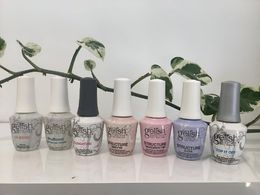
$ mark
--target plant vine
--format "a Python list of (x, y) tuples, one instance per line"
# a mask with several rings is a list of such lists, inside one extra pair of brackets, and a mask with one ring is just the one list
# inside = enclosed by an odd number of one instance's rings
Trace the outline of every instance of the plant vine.
[[(34, 43), (30, 43), (24, 44), (18, 40), (17, 41), (21, 48), (21, 53), (23, 57), (32, 67), (32, 68), (19, 71), (13, 71), (0, 64), (0, 68), (10, 74), (10, 76), (0, 80), (0, 87), (7, 82), (23, 75), (35, 72), (41, 73), (45, 76), (48, 74), (55, 75), (67, 78), (72, 84), (75, 80), (79, 81), (82, 77), (72, 72), (75, 64), (76, 59), (81, 49), (85, 48), (95, 56), (103, 60), (105, 56), (105, 46), (101, 43), (92, 38), (87, 37), (77, 42), (78, 46), (72, 56), (67, 72), (62, 72), (43, 68), (35, 63), (30, 59), (41, 51), (41, 47)], [(212, 79), (198, 64), (185, 60), (180, 57), (176, 57), (171, 60), (171, 71), (168, 73), (156, 64), (151, 66), (151, 71), (139, 77), (131, 85), (132, 90), (134, 88), (139, 83), (149, 77), (152, 79), (163, 79), (166, 83), (166, 97), (165, 104), (177, 110), (181, 110), (179, 106), (172, 103), (173, 94), (172, 93), (172, 82), (170, 78), (174, 73), (179, 74), (186, 78), (191, 79), (200, 80), (202, 87), (212, 81)], [(252, 112), (260, 103), (260, 89), (256, 90), (250, 87), (243, 86), (241, 90), (241, 112)], [(204, 115), (211, 115), (213, 120), (216, 115), (219, 100), (219, 96), (215, 94), (202, 94), (201, 103), (201, 110)], [(103, 91), (113, 93), (114, 89), (103, 84), (94, 73), (94, 69), (96, 65), (93, 60), (85, 60), (84, 64), (87, 71), (90, 71), (92, 77), (96, 79), (98, 88)], [(5, 42), (0, 36), (0, 57), (2, 57), (6, 46)], [(132, 91), (131, 96), (144, 99), (148, 99), (149, 98), (145, 95)], [(259, 114), (245, 126), (251, 126), (260, 119), (260, 114)], [(260, 132), (256, 130), (248, 131), (251, 132)]]

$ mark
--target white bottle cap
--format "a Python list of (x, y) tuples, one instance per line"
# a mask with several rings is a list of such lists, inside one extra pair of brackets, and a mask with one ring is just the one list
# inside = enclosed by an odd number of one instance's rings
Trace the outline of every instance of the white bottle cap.
[(165, 81), (158, 79), (154, 79), (149, 81), (148, 98), (148, 102), (146, 112), (146, 116), (151, 117), (159, 118), (166, 117), (165, 108)]
[(181, 108), (179, 117), (181, 118), (188, 119), (201, 119), (200, 104), (201, 91), (200, 90), (200, 82), (196, 80), (188, 80), (183, 82), (182, 97)]
[(55, 113), (57, 113), (70, 112), (68, 96), (68, 94), (67, 79), (63, 77), (57, 76), (51, 78), (51, 85), (50, 104), (50, 112)]
[(130, 79), (126, 78), (119, 78), (114, 80), (114, 91), (113, 104), (112, 115), (115, 116), (121, 116), (123, 117), (132, 116), (131, 101), (131, 94)]
[(37, 110), (35, 100), (35, 89), (34, 78), (32, 77), (26, 76), (22, 76), (17, 78), (17, 90), (16, 109), (16, 113), (28, 113), (37, 112)]

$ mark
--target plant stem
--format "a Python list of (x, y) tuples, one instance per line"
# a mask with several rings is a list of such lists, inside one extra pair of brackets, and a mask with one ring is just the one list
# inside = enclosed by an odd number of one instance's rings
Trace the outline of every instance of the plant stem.
[(168, 75), (170, 78), (175, 72), (175, 71), (171, 71)]
[(83, 46), (78, 46), (78, 47), (75, 51), (72, 57), (69, 68), (67, 72), (70, 73), (72, 73), (75, 61), (78, 54), (82, 47)]
[[(24, 58), (33, 68), (34, 69), (27, 69), (22, 71), (16, 72), (10, 70), (1, 65), (0, 64), (0, 68), (1, 68), (6, 71), (12, 75), (4, 79), (0, 80), (0, 86), (5, 83), (15, 78), (23, 75), (26, 74), (34, 72), (39, 72), (45, 74), (43, 75), (49, 74), (56, 75), (71, 79), (72, 80), (76, 80), (80, 81), (81, 77), (70, 72), (66, 73), (52, 70), (45, 69), (38, 66), (28, 58), (22, 50), (22, 54)], [(92, 70), (91, 69), (91, 74), (94, 79), (96, 79), (98, 88), (106, 92), (110, 92), (113, 93), (115, 89), (106, 86), (101, 83), (97, 78)], [(148, 99), (148, 96), (134, 92), (130, 92), (132, 96), (144, 99)], [(142, 80), (147, 77), (150, 76), (150, 73), (146, 73), (146, 74), (142, 76), (138, 79), (130, 86), (134, 86)], [(165, 104), (175, 109), (180, 110), (180, 107), (168, 101), (165, 101)], [(247, 124), (246, 125), (246, 126), (250, 126), (256, 122), (260, 119), (260, 113), (256, 118)], [(74, 56), (71, 65), (72, 63), (72, 71), (75, 59), (80, 49), (80, 47), (78, 47), (73, 56)], [(251, 129), (250, 132), (248, 133), (251, 133)], [(19, 40), (18, 43), (20, 43)], [(252, 132), (253, 134), (253, 129)]]
[(69, 74), (57, 71), (50, 70), (46, 69), (42, 69), (38, 70), (34, 68), (32, 69), (27, 69), (22, 71), (16, 72), (12, 75), (4, 79), (0, 80), (0, 86), (5, 83), (20, 76), (22, 76), (29, 73), (36, 72), (43, 73), (44, 75), (49, 74), (55, 75), (63, 77), (72, 79), (77, 80), (79, 81), (81, 78), (80, 76), (72, 74)]
[[(131, 95), (136, 97), (144, 99), (148, 99), (148, 96), (134, 92), (131, 92)], [(166, 100), (165, 99), (165, 104), (177, 110), (180, 110), (180, 107)]]
[(15, 74), (15, 72), (10, 70), (10, 69), (5, 68), (4, 66), (0, 65), (0, 69), (1, 68), (10, 74)]
[(213, 114), (211, 120), (211, 122), (215, 121), (216, 117), (216, 114)]
[(40, 72), (44, 74), (44, 75), (49, 74), (56, 75), (64, 77), (75, 80), (79, 80), (82, 78), (78, 76), (79, 75), (65, 73), (57, 71), (45, 69), (41, 68), (31, 61), (23, 52), (22, 50), (22, 52), (23, 56), (28, 63), (34, 67), (37, 71), (34, 72)]
[[(96, 78), (98, 88), (99, 88), (107, 92), (114, 92), (114, 89), (112, 88), (108, 88), (110, 87), (105, 86), (102, 84), (100, 82), (97, 78), (92, 70), (91, 71), (92, 76), (95, 80)], [(144, 99), (148, 99), (148, 96), (134, 92), (131, 92), (131, 94), (132, 96)], [(165, 101), (165, 104), (172, 107), (173, 108), (178, 109), (176, 110), (180, 110), (180, 107), (168, 101)]]
[(106, 86), (101, 83), (100, 82), (95, 75), (93, 71), (94, 70), (91, 70), (91, 74), (93, 78), (97, 81), (97, 87), (102, 90), (106, 92), (112, 92), (113, 94), (114, 90), (115, 89)]
[(33, 67), (34, 68), (39, 71), (42, 69), (39, 67), (30, 60), (26, 55), (22, 49), (22, 55)]
[(248, 128), (247, 133), (260, 133), (260, 129), (249, 129)]
[(260, 113), (257, 117), (250, 122), (245, 125), (248, 127), (252, 125), (257, 122), (260, 118)]
[[(23, 57), (28, 59), (25, 53), (24, 52), (23, 48), (25, 48), (25, 47), (18, 39), (17, 41), (22, 48), (21, 52), (22, 50), (22, 55)], [(35, 69), (40, 70), (40, 69), (36, 64), (32, 63), (31, 64)]]
[(18, 40), (16, 40), (21, 47), (24, 48), (25, 46)]
[(151, 75), (151, 73), (147, 72), (149, 73), (147, 73), (140, 77), (131, 84), (131, 88), (132, 88), (141, 81), (147, 77)]
[(25, 70), (17, 72), (10, 76), (4, 79), (0, 80), (0, 85), (2, 88), (2, 84), (3, 84), (17, 77), (21, 76), (25, 74), (35, 72), (39, 72), (35, 69), (29, 69)]
[[(27, 69), (22, 71), (16, 72), (12, 75), (4, 79), (0, 80), (0, 87), (5, 83), (11, 80), (28, 73), (37, 72), (45, 74), (49, 74), (61, 76), (67, 78), (76, 80), (80, 81), (81, 77), (77, 75), (73, 74), (70, 74), (57, 71), (40, 68), (39, 70), (38, 70), (34, 68), (32, 69)], [(114, 89), (106, 86), (101, 83), (100, 82), (92, 71), (91, 70), (92, 77), (97, 80), (97, 87), (102, 90), (106, 92), (114, 92)], [(148, 99), (148, 96), (134, 92), (130, 92), (132, 96), (144, 99)], [(165, 104), (169, 106), (178, 110), (180, 110), (180, 107), (168, 101), (165, 101)], [(253, 124), (259, 120), (260, 119), (260, 115), (258, 115), (255, 119), (247, 124), (245, 125), (248, 126), (249, 126)], [(260, 132), (259, 130), (250, 130), (249, 133), (253, 133)], [(31, 63), (35, 64), (32, 61), (27, 58), (25, 58), (27, 62), (31, 64)], [(210, 123), (206, 121), (208, 124)]]

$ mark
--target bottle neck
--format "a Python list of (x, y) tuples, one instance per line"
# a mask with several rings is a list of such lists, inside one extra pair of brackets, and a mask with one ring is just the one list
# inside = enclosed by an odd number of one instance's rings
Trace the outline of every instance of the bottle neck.
[(201, 119), (202, 118), (198, 119), (192, 119), (184, 118), (180, 117), (180, 119), (190, 121), (200, 121)]
[(146, 118), (157, 119), (163, 119), (168, 117), (165, 116), (161, 117), (147, 116), (146, 117)]
[(30, 112), (16, 112), (16, 114), (30, 114), (37, 113), (37, 111), (34, 111)]
[(134, 116), (120, 116), (112, 115), (112, 117), (119, 118), (130, 118)]
[(55, 114), (61, 114), (70, 113), (70, 111), (60, 112), (50, 111), (50, 113)]

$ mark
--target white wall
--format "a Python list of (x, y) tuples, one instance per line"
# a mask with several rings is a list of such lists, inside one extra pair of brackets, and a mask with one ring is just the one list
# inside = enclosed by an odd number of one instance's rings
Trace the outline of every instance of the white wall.
[[(21, 56), (20, 49), (15, 40), (18, 39), (24, 42), (32, 41), (42, 45), (42, 52), (33, 59), (40, 66), (51, 69), (66, 71), (72, 55), (77, 45), (75, 41), (86, 36), (92, 36), (106, 45), (106, 57), (104, 63), (83, 50), (80, 54), (75, 66), (75, 72), (83, 76), (90, 76), (83, 68), (83, 60), (87, 58), (95, 59), (97, 63), (96, 74), (103, 83), (109, 86), (113, 86), (113, 79), (117, 77), (128, 77), (134, 80), (149, 70), (152, 64), (156, 63), (170, 71), (169, 61), (176, 56), (180, 56), (200, 64), (213, 78), (213, 82), (205, 88), (205, 92), (219, 93), (221, 80), (236, 80), (254, 87), (258, 87), (260, 83), (260, 0), (199, 0), (195, 1), (181, 0), (85, 0), (44, 0), (40, 1), (30, 0), (0, 0), (0, 35), (7, 41), (8, 45), (4, 57), (0, 59), (0, 63), (14, 70), (21, 70), (30, 67)], [(0, 120), (5, 121), (14, 112), (16, 88), (15, 80), (3, 85), (0, 91)], [(37, 98), (39, 112), (45, 115), (48, 111), (49, 79), (36, 74)], [(112, 94), (99, 91), (99, 106), (101, 116), (106, 117), (110, 115), (112, 103)], [(76, 113), (78, 101), (78, 81), (69, 86), (71, 110)], [(133, 98), (134, 115), (139, 119), (143, 116), (146, 104), (145, 100)], [(173, 76), (174, 92), (174, 103), (180, 104), (182, 78), (178, 76)], [(148, 79), (134, 89), (138, 92), (147, 93)], [(167, 107), (167, 112), (171, 119), (176, 119), (178, 112)], [(244, 121), (252, 119), (260, 110), (248, 115), (242, 117)], [(0, 78), (4, 78), (7, 74), (1, 71)]]

